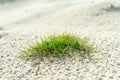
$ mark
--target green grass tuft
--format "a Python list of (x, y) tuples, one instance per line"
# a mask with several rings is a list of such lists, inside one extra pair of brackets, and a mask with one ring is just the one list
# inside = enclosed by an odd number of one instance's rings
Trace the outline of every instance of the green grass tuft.
[(83, 39), (79, 37), (72, 34), (66, 34), (64, 33), (60, 35), (53, 35), (46, 37), (45, 38), (40, 41), (42, 42), (37, 42), (37, 43), (33, 45), (28, 47), (28, 48), (23, 51), (22, 59), (24, 55), (24, 59), (29, 60), (31, 58), (41, 58), (45, 57), (49, 58), (53, 57), (51, 58), (59, 58), (68, 57), (72, 55), (73, 53), (77, 53), (81, 55), (81, 57), (88, 57), (90, 53), (91, 54), (94, 50), (93, 45), (91, 44), (89, 44), (89, 40), (87, 39)]

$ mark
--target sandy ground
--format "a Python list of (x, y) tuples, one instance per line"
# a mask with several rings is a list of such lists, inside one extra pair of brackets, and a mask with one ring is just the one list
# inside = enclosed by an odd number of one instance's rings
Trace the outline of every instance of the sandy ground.
[[(118, 0), (63, 0), (9, 0), (0, 0), (0, 27), (3, 27), (3, 30), (0, 30), (0, 80), (120, 80), (120, 5), (120, 1)], [(83, 61), (81, 61), (76, 57), (74, 58), (61, 61), (57, 61), (52, 63), (46, 62), (48, 61), (43, 62), (41, 61), (38, 65), (37, 63), (32, 65), (28, 61), (27, 63), (16, 57), (20, 54), (20, 50), (28, 45), (40, 40), (41, 39), (43, 35), (54, 34), (58, 34), (63, 32), (68, 32), (75, 33), (83, 37), (89, 37), (91, 40), (93, 42), (98, 46), (101, 51), (92, 55), (93, 60), (91, 61), (87, 60)]]

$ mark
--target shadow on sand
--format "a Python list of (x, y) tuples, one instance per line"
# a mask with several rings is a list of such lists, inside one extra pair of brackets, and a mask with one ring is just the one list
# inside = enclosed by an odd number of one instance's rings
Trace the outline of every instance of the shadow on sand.
[(0, 4), (11, 3), (16, 2), (16, 0), (0, 0)]

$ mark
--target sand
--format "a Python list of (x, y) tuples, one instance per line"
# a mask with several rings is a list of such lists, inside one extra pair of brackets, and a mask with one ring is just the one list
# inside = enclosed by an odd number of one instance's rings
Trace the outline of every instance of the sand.
[[(13, 2), (5, 2), (4, 0), (4, 4), (0, 0), (0, 27), (3, 27), (3, 30), (0, 30), (0, 80), (119, 80), (120, 78), (120, 22), (120, 15), (119, 0), (99, 0), (101, 1), (95, 0), (51, 0), (20, 0), (22, 1), (16, 0), (11, 1)], [(60, 61), (60, 60), (50, 63), (47, 61), (39, 61), (41, 62), (35, 64), (35, 62), (26, 62), (17, 57), (20, 53), (21, 49), (28, 46), (28, 45), (40, 40), (44, 35), (53, 34), (59, 34), (63, 32), (68, 32), (77, 34), (81, 36), (82, 37), (89, 37), (91, 41), (95, 43), (98, 47), (98, 52), (92, 55), (92, 59), (91, 61), (87, 60), (83, 61), (80, 61), (78, 57), (73, 57), (73, 58)]]

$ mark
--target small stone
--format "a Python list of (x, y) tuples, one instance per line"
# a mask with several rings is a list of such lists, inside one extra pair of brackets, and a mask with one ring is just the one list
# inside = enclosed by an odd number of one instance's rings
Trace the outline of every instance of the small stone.
[(76, 69), (76, 71), (79, 71), (79, 69)]
[(110, 79), (113, 79), (113, 76), (109, 76)]
[(70, 69), (68, 68), (65, 69), (68, 71), (70, 71)]
[(118, 63), (117, 66), (120, 66), (120, 63)]
[(120, 78), (120, 74), (118, 77)]
[(99, 80), (104, 80), (101, 78), (99, 78)]
[(0, 68), (0, 70), (3, 70), (3, 68)]
[(100, 75), (103, 77), (105, 77), (105, 75)]
[(1, 56), (2, 59), (4, 56)]

